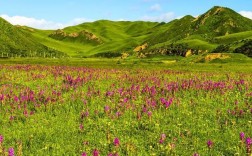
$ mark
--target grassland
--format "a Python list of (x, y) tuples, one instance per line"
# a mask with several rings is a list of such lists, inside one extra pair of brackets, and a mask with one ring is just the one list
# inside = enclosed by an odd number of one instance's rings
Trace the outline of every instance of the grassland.
[[(93, 155), (98, 152), (102, 155), (114, 154), (125, 155), (191, 155), (195, 154), (206, 155), (232, 155), (236, 154), (245, 155), (250, 152), (251, 145), (247, 140), (252, 137), (251, 128), (251, 100), (252, 86), (251, 82), (252, 62), (240, 63), (238, 67), (236, 63), (201, 63), (195, 64), (181, 63), (166, 63), (170, 61), (182, 59), (178, 57), (172, 57), (166, 58), (160, 57), (150, 58), (137, 62), (133, 59), (118, 64), (118, 59), (72, 59), (68, 60), (52, 59), (21, 59), (1, 60), (0, 71), (0, 138), (0, 153), (7, 153), (12, 147), (16, 155)], [(245, 133), (244, 137), (240, 136), (241, 132)]]

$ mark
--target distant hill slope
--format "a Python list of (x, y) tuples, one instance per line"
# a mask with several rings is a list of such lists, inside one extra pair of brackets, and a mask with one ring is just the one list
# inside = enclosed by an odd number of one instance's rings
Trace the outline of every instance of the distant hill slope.
[[(102, 20), (98, 21), (86, 23), (75, 26), (68, 27), (61, 30), (42, 30), (34, 29), (31, 32), (29, 29), (25, 29), (25, 31), (31, 34), (41, 43), (47, 46), (58, 50), (66, 53), (71, 56), (79, 57), (94, 56), (94, 55), (99, 56), (99, 55), (103, 56), (103, 53), (112, 53), (112, 56), (117, 55), (124, 51), (131, 51), (145, 40), (147, 36), (151, 35), (153, 30), (157, 27), (162, 27), (163, 24), (156, 22), (148, 22), (138, 21), (134, 22), (128, 21), (115, 21)], [(73, 37), (81, 32), (87, 32), (88, 34), (81, 37)], [(91, 38), (95, 35), (94, 39)]]
[(251, 20), (247, 18), (242, 16), (231, 9), (224, 7), (215, 6), (204, 14), (200, 16), (193, 21), (191, 26), (194, 34), (205, 34), (210, 36), (211, 37), (221, 36), (239, 32), (247, 31), (252, 30), (252, 22)]
[[(196, 53), (218, 51), (219, 50), (226, 50), (222, 47), (228, 47), (226, 52), (233, 52), (238, 48), (244, 45), (246, 41), (252, 39), (252, 20), (242, 16), (231, 9), (224, 7), (215, 6), (203, 14), (196, 18), (192, 16), (188, 15), (180, 19), (176, 19), (168, 23), (149, 22), (139, 21), (117, 21), (101, 20), (93, 22), (89, 22), (74, 26), (67, 27), (61, 30), (41, 30), (23, 27), (23, 31), (30, 34), (40, 43), (51, 48), (65, 53), (74, 57), (88, 57), (95, 56), (110, 57), (119, 56), (124, 52), (135, 54), (134, 50), (137, 49), (137, 53), (152, 54), (159, 53), (173, 55), (179, 54), (184, 55), (186, 50), (192, 50)], [(139, 48), (142, 45), (148, 45), (143, 49)], [(180, 52), (182, 48), (184, 52)]]
[(198, 39), (203, 40), (210, 42), (212, 41), (214, 37), (222, 36), (240, 32), (252, 30), (252, 20), (242, 16), (234, 11), (228, 8), (215, 6), (211, 9), (205, 13), (196, 18), (190, 16), (186, 16), (178, 20), (168, 23), (170, 26), (165, 32), (161, 32), (158, 34), (150, 36), (150, 39), (146, 40), (151, 44), (156, 44), (169, 41), (174, 42), (183, 39), (189, 39), (193, 36), (192, 38), (198, 37)]
[(65, 55), (64, 53), (53, 50), (47, 47), (36, 41), (32, 35), (23, 31), (24, 30), (12, 25), (6, 21), (4, 19), (0, 18), (0, 57), (23, 56), (39, 56), (43, 57), (48, 56), (61, 56)]

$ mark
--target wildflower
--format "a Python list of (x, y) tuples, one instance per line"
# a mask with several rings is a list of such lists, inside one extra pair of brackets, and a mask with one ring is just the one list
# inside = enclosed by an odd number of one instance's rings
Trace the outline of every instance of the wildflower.
[(193, 156), (201, 156), (197, 153), (194, 153)]
[(0, 101), (3, 101), (4, 99), (4, 95), (2, 93), (0, 96)]
[(83, 124), (79, 124), (81, 125), (79, 126), (80, 130), (83, 130), (84, 127)]
[(110, 107), (106, 105), (104, 108), (104, 112), (106, 113), (109, 112), (110, 108)]
[(23, 113), (25, 117), (28, 117), (28, 111), (26, 110), (25, 109)]
[(243, 141), (245, 137), (245, 133), (243, 132), (241, 132), (240, 135), (240, 140), (242, 140)]
[(14, 156), (14, 148), (9, 148), (8, 152), (8, 156)]
[(81, 156), (87, 156), (86, 152), (83, 152)]
[(166, 103), (166, 100), (164, 98), (160, 98), (161, 103), (164, 104)]
[(0, 136), (0, 144), (2, 144), (4, 139), (4, 138), (1, 134)]
[(147, 113), (150, 119), (151, 115), (152, 117), (152, 112), (151, 111), (147, 111), (149, 112)]
[(14, 116), (10, 116), (10, 121), (13, 121), (14, 120)]
[(89, 111), (86, 111), (84, 114), (85, 117), (88, 117), (89, 115)]
[(120, 140), (117, 138), (115, 138), (114, 141), (114, 146), (119, 147), (120, 143)]
[(251, 147), (252, 143), (252, 139), (251, 138), (247, 138), (246, 141), (247, 154), (250, 155), (248, 154), (252, 154)]
[(14, 99), (15, 102), (19, 102), (17, 101), (19, 100), (17, 96), (15, 96)]
[(116, 112), (116, 117), (120, 117), (122, 115), (121, 112), (117, 111), (119, 112)]
[(166, 138), (166, 135), (165, 134), (161, 134), (161, 137), (159, 141), (160, 144), (163, 144)]
[(207, 143), (208, 148), (211, 149), (213, 145), (213, 142), (210, 140), (208, 140)]
[(246, 141), (246, 145), (248, 146), (252, 145), (252, 139), (251, 138), (247, 138)]
[(99, 156), (99, 152), (96, 148), (93, 152), (93, 156)]

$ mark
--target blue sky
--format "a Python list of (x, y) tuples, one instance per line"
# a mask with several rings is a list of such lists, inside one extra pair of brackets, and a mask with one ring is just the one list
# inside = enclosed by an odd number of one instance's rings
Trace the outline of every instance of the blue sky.
[(172, 20), (189, 14), (195, 16), (200, 15), (215, 5), (229, 7), (247, 17), (252, 18), (252, 0), (178, 0), (0, 0), (0, 16), (4, 18), (13, 24), (27, 25), (28, 26), (45, 29), (51, 29), (60, 28), (71, 25), (75, 25), (81, 23), (103, 19), (114, 20), (128, 20), (163, 21), (168, 22)]

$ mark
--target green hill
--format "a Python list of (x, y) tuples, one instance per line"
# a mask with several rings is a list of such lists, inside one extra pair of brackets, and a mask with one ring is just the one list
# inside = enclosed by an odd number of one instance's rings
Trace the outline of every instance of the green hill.
[(31, 34), (24, 31), (18, 27), (12, 25), (6, 21), (4, 19), (0, 18), (0, 57), (29, 56), (35, 57), (39, 56), (44, 57), (60, 57), (65, 55), (64, 53), (54, 50), (51, 49), (45, 46), (38, 42), (34, 38)]
[[(53, 30), (41, 30), (33, 29), (33, 31), (25, 30), (31, 34), (41, 43), (47, 46), (52, 48), (66, 53), (71, 56), (76, 57), (102, 56), (104, 55), (101, 53), (111, 53), (112, 56), (117, 55), (125, 51), (132, 51), (133, 49), (144, 41), (146, 37), (150, 35), (152, 30), (156, 27), (162, 25), (162, 24), (155, 22), (148, 22), (138, 21), (134, 22), (128, 21), (115, 21), (101, 20), (99, 21), (85, 23), (75, 26), (68, 27), (61, 30), (51, 31)], [(77, 36), (81, 32), (89, 32), (88, 38), (85, 34), (83, 37), (73, 37), (72, 38), (73, 34)], [(91, 36), (95, 36), (95, 39), (90, 40)]]
[(239, 32), (248, 31), (252, 29), (252, 22), (251, 20), (247, 18), (242, 16), (231, 9), (224, 7), (223, 7), (216, 6), (211, 9), (202, 15), (195, 19), (192, 23), (191, 28), (193, 29), (192, 33), (195, 34), (205, 34), (207, 38), (208, 37), (212, 37), (221, 36), (225, 35)]
[(163, 42), (167, 42), (168, 41), (173, 42), (184, 39), (188, 40), (192, 38), (193, 40), (196, 39), (204, 40), (208, 42), (213, 42), (214, 37), (223, 36), (235, 33), (243, 32), (252, 30), (252, 21), (249, 19), (244, 17), (232, 10), (228, 8), (215, 6), (211, 9), (205, 13), (196, 18), (190, 16), (186, 16), (178, 20), (175, 20), (169, 23), (170, 27), (164, 32), (159, 33), (149, 37), (151, 38), (147, 41), (151, 44), (159, 44)]
[[(164, 55), (180, 55), (184, 56), (188, 50), (192, 50), (192, 54), (197, 54), (213, 52), (241, 52), (241, 47), (252, 39), (252, 20), (249, 19), (242, 16), (231, 9), (223, 7), (215, 6), (203, 14), (196, 18), (192, 16), (188, 15), (180, 19), (176, 19), (168, 23), (161, 22), (129, 21), (117, 21), (101, 20), (93, 22), (89, 22), (69, 27), (59, 30), (40, 30), (26, 27), (22, 27), (22, 31), (11, 25), (7, 24), (15, 33), (16, 38), (20, 38), (22, 40), (6, 39), (6, 43), (11, 44), (7, 47), (14, 47), (14, 49), (23, 49), (33, 51), (42, 51), (46, 46), (55, 51), (59, 51), (73, 57), (117, 57), (126, 52), (132, 55), (142, 55), (140, 54), (149, 55), (161, 54)], [(2, 37), (6, 36), (10, 33), (5, 33)], [(245, 49), (251, 46), (245, 45)], [(141, 45), (145, 45), (143, 49)], [(27, 45), (25, 49), (24, 45)]]
[[(196, 18), (190, 16), (186, 16), (178, 20), (175, 20), (166, 24), (169, 25), (165, 31), (154, 34), (150, 36), (145, 42), (149, 43), (150, 46), (149, 49), (145, 50), (148, 53), (152, 52), (157, 53), (155, 52), (160, 51), (156, 49), (162, 49), (163, 53), (170, 53), (171, 48), (173, 50), (174, 45), (179, 45), (179, 47), (185, 47), (184, 52), (192, 48), (197, 53), (201, 51), (206, 51), (206, 50), (210, 52), (214, 50), (218, 47), (224, 44), (229, 44), (229, 52), (233, 51), (241, 46), (244, 39), (252, 39), (252, 33), (251, 35), (252, 26), (252, 20), (242, 16), (231, 9), (223, 7), (215, 6), (205, 13)], [(222, 52), (228, 52), (226, 51), (219, 51)]]

